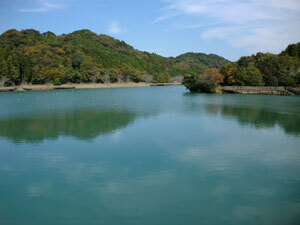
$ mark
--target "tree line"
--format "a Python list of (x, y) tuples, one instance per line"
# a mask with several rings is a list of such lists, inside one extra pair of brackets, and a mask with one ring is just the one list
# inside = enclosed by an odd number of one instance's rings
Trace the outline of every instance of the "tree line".
[(216, 92), (218, 85), (239, 86), (279, 86), (300, 87), (300, 43), (296, 44), (291, 44), (283, 51), (279, 55), (268, 53), (258, 53), (251, 56), (241, 57), (237, 62), (233, 62), (222, 65), (218, 70), (207, 69), (203, 73), (193, 74), (186, 74), (184, 78), (183, 83), (187, 88), (193, 92)]
[(138, 82), (142, 81), (151, 82), (169, 82), (172, 80), (178, 79), (185, 74), (189, 73), (194, 74), (201, 72), (210, 67), (218, 67), (230, 61), (216, 55), (208, 55), (201, 53), (189, 53), (176, 57), (167, 58), (156, 54), (137, 50), (125, 43), (107, 35), (98, 35), (86, 29), (73, 32), (69, 34), (57, 35), (49, 31), (44, 33), (31, 29), (18, 31), (14, 29), (7, 31), (0, 35), (0, 85), (7, 86), (25, 84), (36, 84), (53, 83), (57, 85), (69, 82), (72, 83), (104, 83), (125, 82), (129, 81)]

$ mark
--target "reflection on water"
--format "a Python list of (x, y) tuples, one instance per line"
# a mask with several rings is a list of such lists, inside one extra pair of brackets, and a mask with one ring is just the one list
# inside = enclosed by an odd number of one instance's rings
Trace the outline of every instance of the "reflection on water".
[(300, 135), (300, 116), (298, 113), (297, 115), (291, 114), (286, 114), (275, 112), (270, 111), (263, 108), (241, 108), (236, 106), (228, 105), (220, 105), (207, 104), (205, 107), (205, 111), (209, 114), (215, 115), (219, 113), (225, 118), (233, 118), (237, 120), (241, 125), (253, 125), (256, 129), (265, 128), (272, 128), (276, 126), (281, 127), (287, 134)]
[(273, 128), (278, 125), (282, 130), (288, 134), (295, 135), (300, 135), (300, 101), (299, 97), (268, 96), (260, 95), (209, 95), (185, 93), (184, 95), (185, 99), (185, 103), (188, 107), (188, 112), (194, 113), (203, 111), (207, 114), (214, 116), (222, 115), (224, 119), (236, 119), (240, 125), (250, 125), (257, 129), (266, 128)]
[(126, 111), (114, 111), (80, 110), (73, 112), (73, 111), (62, 113), (46, 115), (38, 115), (33, 117), (0, 119), (0, 136), (5, 137), (15, 142), (38, 142), (47, 139), (56, 139), (60, 136), (72, 136), (78, 139), (85, 140), (90, 140), (97, 137), (97, 136), (107, 134), (122, 128), (133, 122), (136, 116), (134, 113)]
[(70, 225), (92, 224), (107, 225), (148, 225), (159, 224), (168, 225), (197, 224), (212, 225), (251, 225), (255, 224), (278, 225), (298, 225), (300, 220), (300, 145), (299, 128), (300, 98), (267, 96), (186, 94), (183, 87), (154, 87), (152, 88), (39, 92), (30, 92), (19, 95), (12, 93), (0, 95), (0, 105), (4, 107), (0, 112), (0, 224), (11, 225)]
[[(151, 93), (148, 88), (143, 94), (140, 89), (138, 95), (129, 94), (125, 91), (115, 90), (116, 95), (109, 95), (109, 91), (98, 95), (102, 92), (93, 93), (90, 101), (86, 101), (88, 92), (81, 93), (79, 92), (73, 96), (69, 96), (67, 92), (62, 92), (61, 95), (48, 93), (34, 93), (26, 97), (23, 101), (31, 103), (30, 107), (26, 104), (19, 101), (13, 104), (8, 105), (8, 109), (0, 112), (0, 137), (8, 139), (16, 143), (27, 142), (39, 142), (46, 139), (56, 139), (61, 136), (71, 136), (81, 140), (91, 140), (99, 136), (114, 132), (119, 129), (124, 128), (138, 118), (145, 119), (150, 115), (155, 116), (166, 113), (180, 113), (186, 115), (195, 114), (201, 116), (205, 114), (213, 116), (217, 116), (221, 114), (225, 120), (235, 118), (240, 125), (250, 125), (257, 129), (264, 128), (273, 128), (277, 125), (284, 130), (287, 134), (294, 135), (300, 135), (300, 101), (296, 98), (276, 96), (234, 95), (212, 95), (183, 93), (181, 88), (178, 92), (162, 93), (155, 91)], [(39, 94), (44, 94), (47, 99), (40, 101), (34, 100)], [(20, 98), (18, 94), (14, 96), (8, 96), (9, 101), (13, 101)], [(66, 103), (56, 100), (61, 97), (64, 98)], [(72, 102), (76, 98), (76, 103)]]

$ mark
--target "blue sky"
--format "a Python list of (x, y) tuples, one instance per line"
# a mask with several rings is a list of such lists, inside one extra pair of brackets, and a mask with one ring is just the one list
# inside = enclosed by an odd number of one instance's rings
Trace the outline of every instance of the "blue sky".
[(266, 52), (278, 53), (291, 43), (300, 42), (300, 0), (164, 0), (0, 0), (0, 33), (13, 28), (18, 30), (32, 28), (44, 32), (49, 30), (57, 34), (68, 33), (80, 29), (89, 29), (98, 34), (107, 34), (124, 41), (138, 49), (156, 53), (165, 56), (175, 56), (190, 51), (194, 52), (215, 53), (231, 60), (236, 60), (243, 55), (250, 55), (259, 51)]

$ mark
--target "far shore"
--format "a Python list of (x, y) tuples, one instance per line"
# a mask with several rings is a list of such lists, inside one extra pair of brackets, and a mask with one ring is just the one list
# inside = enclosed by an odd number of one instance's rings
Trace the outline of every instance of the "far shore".
[(106, 84), (100, 83), (88, 83), (72, 84), (74, 83), (59, 85), (48, 84), (34, 85), (25, 85), (5, 87), (0, 87), (0, 92), (21, 91), (25, 91), (44, 90), (48, 90), (69, 89), (81, 89), (102, 88), (126, 88), (139, 87), (160, 86), (174, 86), (181, 85), (181, 83), (146, 83), (142, 82), (138, 83), (132, 82), (127, 82), (125, 83), (104, 83)]

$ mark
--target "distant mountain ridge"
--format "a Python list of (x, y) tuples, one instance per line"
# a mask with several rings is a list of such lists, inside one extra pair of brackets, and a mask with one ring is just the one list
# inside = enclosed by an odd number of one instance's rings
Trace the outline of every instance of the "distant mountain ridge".
[(223, 65), (230, 62), (224, 58), (214, 54), (194, 53), (189, 52), (176, 57), (165, 57), (152, 53), (137, 50), (123, 41), (118, 40), (110, 36), (102, 34), (98, 35), (86, 29), (75, 31), (69, 34), (57, 35), (49, 31), (44, 33), (31, 29), (18, 31), (13, 29), (5, 32), (0, 35), (0, 78), (2, 85), (17, 85), (23, 83), (28, 83), (39, 84), (51, 82), (57, 84), (69, 82), (77, 83), (84, 82), (106, 82), (133, 81), (137, 82), (151, 80), (155, 82), (168, 82), (170, 78), (187, 74), (201, 73), (208, 68), (218, 68)]

